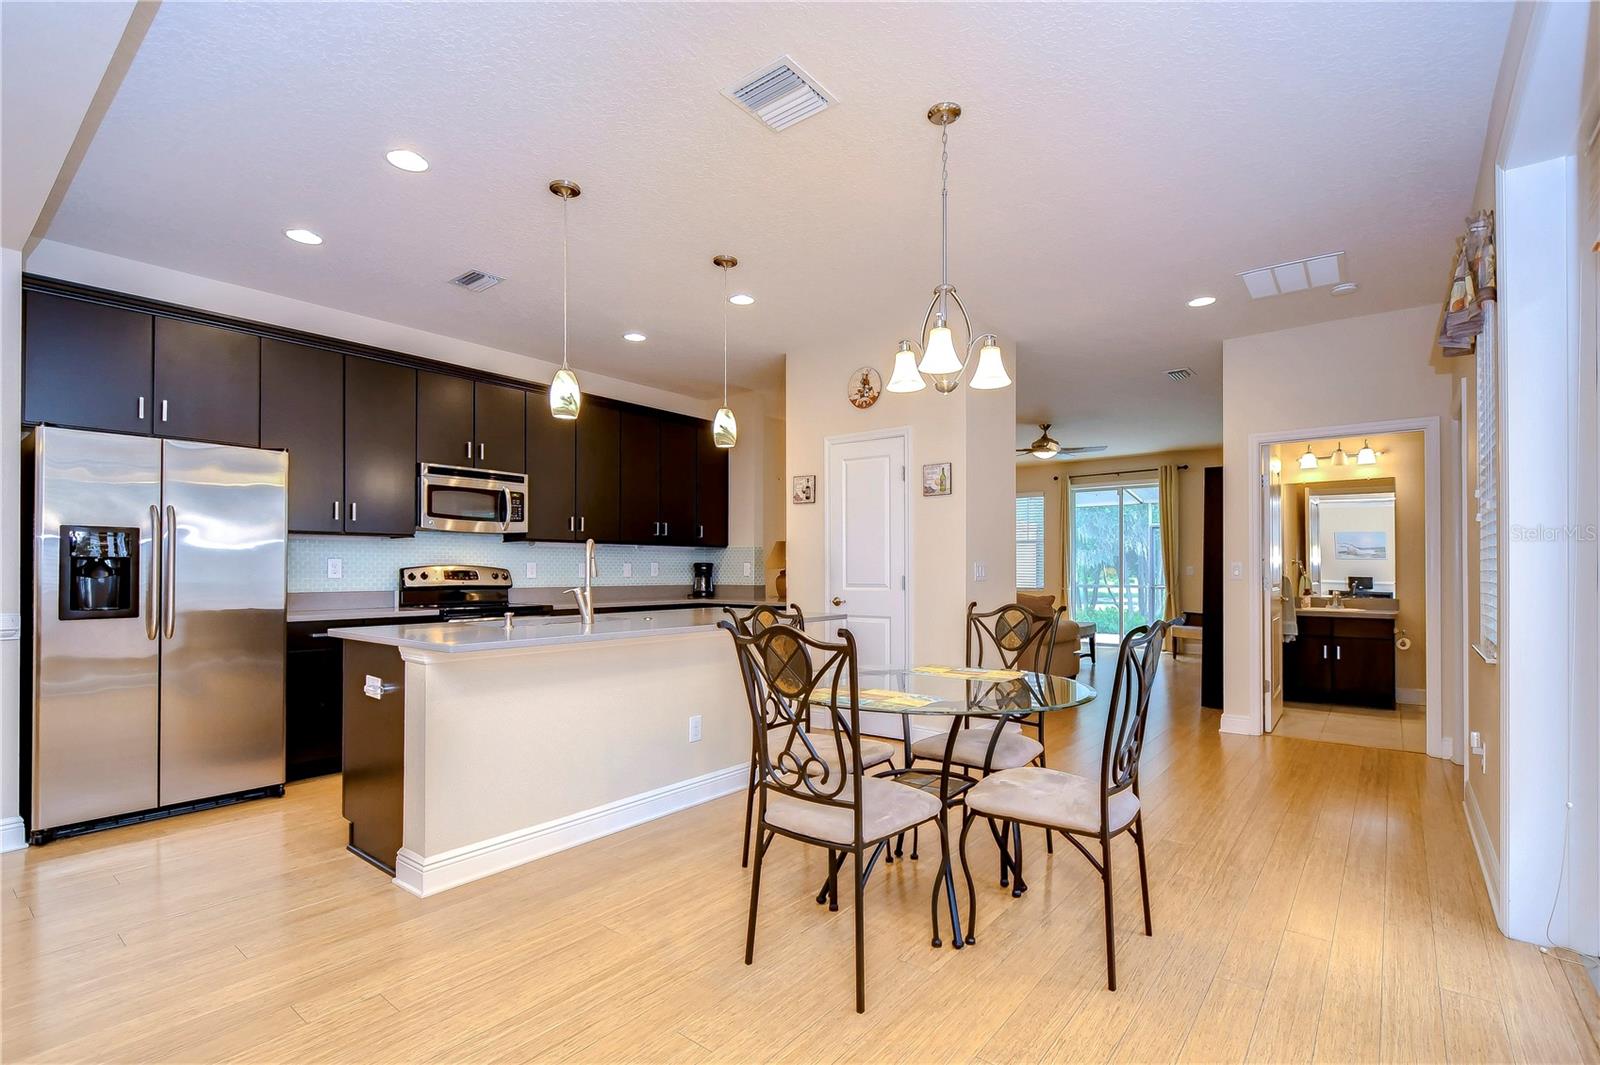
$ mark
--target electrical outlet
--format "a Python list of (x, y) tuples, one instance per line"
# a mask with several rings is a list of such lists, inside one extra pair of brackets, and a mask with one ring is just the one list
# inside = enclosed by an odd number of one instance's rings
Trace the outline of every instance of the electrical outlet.
[(689, 719), (689, 740), (691, 743), (698, 742), (702, 739), (702, 715), (692, 715)]
[(342, 579), (342, 558), (330, 557), (327, 560), (327, 579)]
[(1183, 572), (1185, 576), (1193, 576), (1195, 571), (1194, 566), (1192, 565), (1185, 565)]
[(660, 575), (660, 570), (659, 563), (653, 561), (649, 563), (649, 575), (652, 577), (656, 577)]
[(753, 574), (752, 564), (746, 561), (743, 565), (743, 575), (750, 578)]
[(1487, 773), (1487, 748), (1480, 731), (1474, 730), (1469, 732), (1469, 750), (1471, 754), (1480, 757), (1480, 773)]
[(633, 565), (630, 561), (623, 563), (623, 578), (633, 578)]
[(528, 561), (525, 567), (525, 576), (529, 579), (535, 579), (538, 575), (537, 562)]

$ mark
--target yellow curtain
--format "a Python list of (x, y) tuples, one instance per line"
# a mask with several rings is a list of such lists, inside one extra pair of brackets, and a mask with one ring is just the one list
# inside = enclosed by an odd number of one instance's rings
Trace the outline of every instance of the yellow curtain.
[(1161, 543), (1166, 594), (1163, 618), (1174, 619), (1180, 617), (1180, 577), (1181, 571), (1179, 537), (1180, 514), (1179, 499), (1179, 472), (1176, 465), (1164, 464), (1159, 469), (1159, 504), (1161, 520)]

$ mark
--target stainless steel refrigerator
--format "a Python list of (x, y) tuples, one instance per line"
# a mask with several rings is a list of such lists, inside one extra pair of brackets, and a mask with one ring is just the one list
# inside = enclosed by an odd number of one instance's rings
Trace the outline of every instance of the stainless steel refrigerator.
[(59, 829), (283, 784), (287, 454), (278, 451), (41, 427), (27, 441), (33, 523), (32, 697), (29, 831), (38, 843)]

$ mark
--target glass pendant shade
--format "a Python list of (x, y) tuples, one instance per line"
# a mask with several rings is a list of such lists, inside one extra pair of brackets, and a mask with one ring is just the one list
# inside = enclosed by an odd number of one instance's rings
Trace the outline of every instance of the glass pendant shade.
[(1376, 464), (1378, 460), (1376, 452), (1371, 448), (1369, 442), (1364, 441), (1363, 446), (1358, 453), (1356, 461), (1358, 465), (1369, 465)]
[(1331, 456), (1332, 465), (1339, 467), (1345, 466), (1348, 462), (1348, 458), (1347, 454), (1342, 447), (1342, 442), (1340, 442)]
[(922, 373), (935, 377), (960, 374), (963, 368), (962, 363), (954, 348), (950, 327), (941, 324), (933, 327), (929, 330), (923, 356), (918, 368)]
[(582, 395), (576, 374), (568, 368), (564, 367), (554, 375), (549, 390), (549, 403), (552, 416), (561, 420), (575, 420), (578, 416), (582, 400)]
[(713, 444), (718, 448), (727, 449), (733, 448), (737, 441), (737, 425), (734, 413), (729, 407), (724, 406), (717, 411), (714, 417), (712, 425)]
[(925, 388), (926, 384), (916, 366), (916, 355), (908, 343), (902, 342), (899, 350), (896, 355), (892, 375), (886, 387), (889, 392), (906, 393), (919, 391)]
[(970, 384), (973, 389), (988, 390), (1005, 388), (1012, 383), (1005, 369), (1001, 351), (995, 343), (991, 342), (984, 345), (980, 351), (978, 364)]
[(1304, 470), (1312, 470), (1317, 468), (1318, 464), (1318, 459), (1308, 445), (1307, 451), (1299, 457), (1299, 467)]

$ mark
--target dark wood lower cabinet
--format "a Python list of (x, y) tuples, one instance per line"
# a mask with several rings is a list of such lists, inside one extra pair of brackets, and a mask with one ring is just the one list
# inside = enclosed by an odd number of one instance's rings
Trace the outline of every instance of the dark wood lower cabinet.
[(1322, 615), (1302, 615), (1297, 618), (1298, 638), (1284, 646), (1284, 696), (1290, 702), (1326, 703), (1393, 710), (1395, 704), (1395, 651), (1393, 642), (1394, 620), (1375, 618), (1339, 618)]
[(342, 702), (341, 693), (342, 659), (341, 641), (322, 636), (337, 623), (289, 623), (285, 691), (285, 732), (287, 781), (340, 772), (342, 741)]

